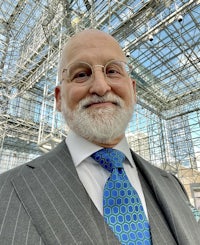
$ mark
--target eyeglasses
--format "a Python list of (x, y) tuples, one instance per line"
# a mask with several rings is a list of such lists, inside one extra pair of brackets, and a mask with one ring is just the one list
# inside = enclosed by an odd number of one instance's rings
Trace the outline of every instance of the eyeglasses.
[(106, 78), (108, 82), (112, 83), (116, 83), (122, 80), (119, 80), (125, 77), (128, 77), (131, 71), (131, 67), (126, 62), (122, 61), (120, 61), (112, 60), (105, 64), (104, 66), (99, 64), (91, 66), (91, 65), (85, 62), (79, 61), (81, 62), (77, 62), (70, 64), (65, 70), (64, 68), (62, 72), (66, 74), (62, 77), (68, 81), (66, 82), (71, 82), (76, 83), (85, 84), (93, 79), (94, 73), (94, 68), (99, 67), (102, 71), (104, 73), (104, 77)]

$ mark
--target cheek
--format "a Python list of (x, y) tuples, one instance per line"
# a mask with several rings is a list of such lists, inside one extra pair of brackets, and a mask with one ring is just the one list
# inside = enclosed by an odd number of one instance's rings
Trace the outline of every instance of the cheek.
[(72, 85), (68, 85), (70, 86), (66, 86), (65, 90), (66, 92), (65, 96), (66, 98), (65, 100), (68, 105), (68, 106), (71, 110), (75, 109), (75, 108), (79, 103), (81, 100), (87, 96), (87, 92), (86, 88), (82, 87), (77, 87), (76, 85), (76, 87)]
[(133, 103), (135, 97), (135, 93), (134, 88), (132, 84), (133, 83), (123, 83), (123, 87), (122, 85), (118, 86), (117, 85), (114, 89), (113, 87), (113, 92), (117, 95), (123, 100), (124, 100), (125, 104), (128, 106)]

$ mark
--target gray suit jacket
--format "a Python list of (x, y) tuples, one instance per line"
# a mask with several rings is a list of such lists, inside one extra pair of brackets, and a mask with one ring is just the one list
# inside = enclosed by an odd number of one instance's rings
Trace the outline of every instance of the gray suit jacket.
[[(78, 176), (68, 149), (64, 141), (52, 151), (28, 163), (6, 172), (0, 176), (0, 244), (3, 245), (66, 245), (82, 244), (83, 245), (117, 245), (119, 243), (115, 236), (105, 223), (104, 219), (98, 211), (85, 190)], [(151, 165), (134, 153), (132, 153), (133, 157), (138, 169), (147, 205), (153, 245), (171, 245), (175, 244), (184, 245), (200, 245), (200, 230), (188, 206), (188, 201), (184, 192), (178, 181), (171, 175)]]

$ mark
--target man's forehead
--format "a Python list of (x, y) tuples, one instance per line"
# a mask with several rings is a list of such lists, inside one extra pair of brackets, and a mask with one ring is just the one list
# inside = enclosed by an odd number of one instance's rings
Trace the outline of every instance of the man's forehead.
[(87, 48), (88, 47), (95, 47), (99, 45), (103, 45), (110, 44), (120, 48), (120, 46), (116, 40), (110, 35), (104, 32), (97, 30), (93, 30), (85, 30), (81, 32), (77, 33), (77, 34), (70, 38), (64, 47), (64, 51), (69, 51), (74, 48), (79, 47)]
[(90, 53), (94, 47), (94, 49), (105, 47), (108, 47), (120, 52), (123, 53), (123, 52), (119, 44), (113, 37), (108, 34), (98, 30), (86, 30), (77, 34), (68, 40), (63, 49), (63, 54), (65, 57), (65, 59), (71, 58), (71, 55), (72, 57), (74, 53), (84, 52), (84, 50), (90, 49)]
[(103, 40), (112, 40), (112, 41), (117, 43), (117, 41), (109, 34), (105, 32), (95, 29), (87, 29), (77, 33), (68, 40), (69, 44), (71, 42), (73, 43), (77, 41), (82, 41), (84, 39), (89, 39), (94, 37), (95, 38)]

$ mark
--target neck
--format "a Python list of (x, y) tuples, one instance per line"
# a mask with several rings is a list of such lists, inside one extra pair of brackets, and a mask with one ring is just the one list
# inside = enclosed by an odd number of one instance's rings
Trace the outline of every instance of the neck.
[(91, 143), (93, 143), (104, 148), (112, 148), (120, 142), (124, 136), (124, 135), (121, 136), (109, 142), (102, 143), (102, 142), (94, 141)]

